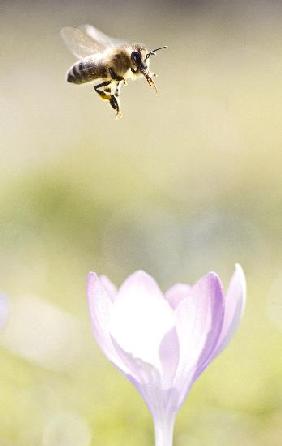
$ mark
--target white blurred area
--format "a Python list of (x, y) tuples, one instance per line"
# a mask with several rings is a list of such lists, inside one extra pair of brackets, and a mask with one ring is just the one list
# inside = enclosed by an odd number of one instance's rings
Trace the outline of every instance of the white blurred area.
[(6, 296), (2, 294), (0, 294), (0, 327), (1, 329), (7, 320), (8, 316), (8, 300)]
[(42, 446), (89, 446), (91, 441), (91, 433), (88, 425), (84, 419), (80, 415), (72, 413), (64, 412), (60, 412), (50, 418), (45, 426), (43, 434)]
[(63, 370), (73, 366), (77, 366), (80, 360), (85, 357), (87, 351), (85, 347), (89, 342), (84, 340), (82, 326), (76, 318), (63, 310), (48, 302), (34, 296), (25, 295), (19, 297), (12, 302), (10, 306), (10, 317), (5, 326), (1, 334), (0, 343), (4, 348), (17, 355), (42, 367), (56, 371)]

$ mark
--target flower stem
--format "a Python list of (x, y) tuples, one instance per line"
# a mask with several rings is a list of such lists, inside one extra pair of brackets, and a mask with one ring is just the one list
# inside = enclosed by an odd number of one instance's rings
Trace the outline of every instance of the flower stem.
[(171, 416), (171, 414), (169, 418), (160, 419), (156, 419), (154, 420), (155, 442), (155, 446), (172, 446), (173, 444), (173, 434), (175, 418), (175, 415)]

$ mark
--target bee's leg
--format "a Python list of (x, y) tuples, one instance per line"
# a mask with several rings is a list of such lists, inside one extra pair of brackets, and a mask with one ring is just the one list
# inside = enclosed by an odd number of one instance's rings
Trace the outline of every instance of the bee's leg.
[(123, 81), (125, 86), (129, 85), (128, 84), (127, 81), (124, 77), (118, 76), (112, 68), (111, 69), (110, 67), (109, 72), (113, 80), (117, 81), (119, 84), (122, 80)]
[(119, 93), (119, 86), (120, 82), (117, 83), (114, 92), (112, 86), (113, 86), (113, 82), (112, 80), (110, 81), (106, 81), (99, 84), (95, 86), (94, 87), (95, 90), (103, 100), (107, 100), (109, 101), (111, 106), (116, 112), (116, 116), (119, 117), (121, 116), (120, 112)]
[(113, 80), (114, 80), (118, 82), (123, 81), (124, 79), (124, 78), (116, 74), (114, 70), (111, 68), (109, 68), (109, 72)]
[(117, 115), (119, 112), (119, 104), (115, 94), (116, 89), (114, 87), (114, 82), (110, 82), (112, 83), (104, 88), (103, 93), (105, 96), (105, 98), (109, 100), (110, 104), (115, 111), (116, 109)]
[(117, 113), (116, 116), (118, 118), (122, 117), (122, 114), (120, 110), (120, 97), (121, 81), (120, 81), (116, 83), (116, 87), (114, 96), (113, 96), (115, 99), (116, 108), (115, 108)]
[(110, 99), (110, 103), (112, 107), (116, 112), (116, 117), (119, 117), (120, 115), (120, 111), (119, 102), (116, 97), (115, 95), (112, 95)]
[(101, 99), (108, 100), (110, 101), (111, 99), (112, 94), (111, 93), (111, 88), (106, 89), (106, 88), (103, 87), (107, 87), (113, 82), (111, 81), (106, 81), (94, 86), (94, 90), (98, 93), (101, 98)]
[(118, 97), (120, 96), (121, 84), (121, 80), (119, 83), (118, 81), (116, 85), (115, 96)]
[(119, 105), (115, 97), (112, 93), (112, 80), (110, 81), (105, 81), (95, 86), (94, 85), (94, 89), (99, 95), (103, 100), (108, 100), (113, 109), (117, 111), (117, 115), (119, 112)]

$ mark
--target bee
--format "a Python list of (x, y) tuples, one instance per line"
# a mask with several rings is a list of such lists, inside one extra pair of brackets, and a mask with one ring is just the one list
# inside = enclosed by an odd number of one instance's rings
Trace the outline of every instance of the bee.
[(65, 43), (70, 50), (79, 60), (72, 65), (67, 72), (66, 81), (76, 84), (81, 84), (93, 81), (101, 81), (93, 87), (95, 91), (102, 99), (108, 101), (112, 108), (115, 110), (117, 118), (121, 117), (120, 104), (120, 90), (122, 84), (126, 85), (129, 79), (135, 80), (144, 77), (150, 86), (157, 90), (153, 77), (158, 76), (150, 71), (150, 58), (156, 54), (156, 52), (167, 47), (165, 46), (153, 50), (149, 50), (142, 44), (135, 43), (130, 44), (122, 40), (111, 38), (93, 26), (89, 25), (84, 25), (77, 27), (64, 27), (61, 31), (61, 35)]

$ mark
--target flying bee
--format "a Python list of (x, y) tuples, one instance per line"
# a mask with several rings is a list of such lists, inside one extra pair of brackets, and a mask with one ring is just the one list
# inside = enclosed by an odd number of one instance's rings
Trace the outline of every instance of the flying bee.
[(142, 44), (129, 44), (124, 41), (109, 37), (91, 25), (83, 25), (76, 28), (72, 27), (66, 27), (61, 30), (61, 34), (65, 43), (70, 50), (79, 60), (71, 66), (67, 73), (66, 78), (67, 81), (75, 84), (81, 84), (93, 81), (102, 81), (94, 86), (94, 88), (100, 98), (109, 102), (111, 106), (116, 112), (116, 117), (121, 117), (120, 106), (120, 90), (122, 83), (127, 86), (127, 80), (131, 79), (134, 80), (144, 77), (150, 86), (154, 87), (157, 93), (156, 85), (153, 79), (157, 75), (150, 71), (150, 57), (156, 54), (156, 52), (167, 47), (165, 46), (153, 50), (149, 50)]

